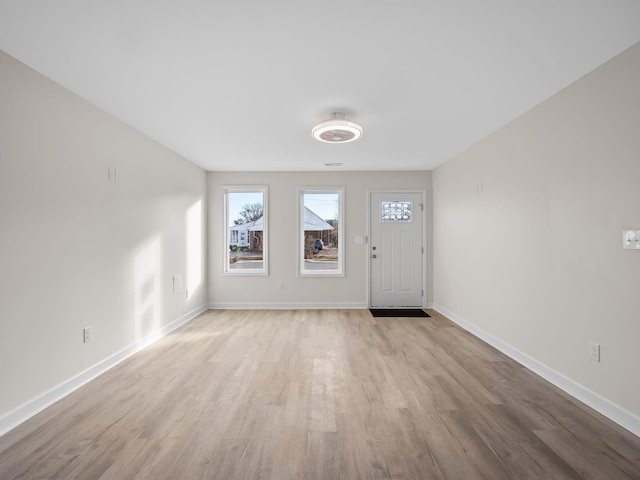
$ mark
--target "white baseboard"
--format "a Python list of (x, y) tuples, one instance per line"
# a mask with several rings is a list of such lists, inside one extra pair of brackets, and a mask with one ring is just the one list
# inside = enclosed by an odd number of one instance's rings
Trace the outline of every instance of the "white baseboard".
[(362, 302), (338, 302), (316, 303), (262, 303), (240, 302), (214, 302), (209, 304), (209, 309), (245, 309), (249, 310), (254, 309), (333, 309), (364, 309), (368, 308), (367, 303)]
[(432, 308), (446, 317), (461, 327), (487, 343), (567, 393), (600, 413), (640, 438), (640, 418), (632, 413), (595, 393), (511, 346), (494, 337), (490, 334), (470, 323), (444, 307), (434, 303)]
[(40, 412), (46, 408), (105, 372), (132, 355), (138, 352), (182, 325), (188, 322), (203, 312), (207, 310), (207, 305), (203, 305), (186, 314), (126, 348), (114, 354), (39, 396), (29, 401), (0, 418), (0, 437), (6, 433)]

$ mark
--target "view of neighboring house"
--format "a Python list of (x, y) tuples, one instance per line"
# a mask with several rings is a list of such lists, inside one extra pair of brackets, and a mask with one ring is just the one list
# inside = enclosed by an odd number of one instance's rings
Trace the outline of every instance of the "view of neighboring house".
[(263, 233), (264, 227), (263, 216), (254, 221), (231, 226), (229, 229), (230, 234), (229, 245), (231, 249), (236, 250), (240, 248), (245, 248), (254, 251), (261, 251), (263, 246)]
[[(236, 225), (229, 227), (229, 247), (234, 250), (245, 248), (251, 251), (261, 251), (263, 244), (263, 233), (264, 227), (263, 216), (254, 221)], [(326, 244), (330, 243), (330, 233), (335, 228), (308, 208), (304, 206), (304, 225), (305, 235), (320, 239)]]
[(311, 237), (321, 239), (325, 245), (331, 244), (330, 236), (330, 232), (334, 230), (333, 226), (325, 221), (311, 210), (304, 206), (304, 226), (305, 238)]

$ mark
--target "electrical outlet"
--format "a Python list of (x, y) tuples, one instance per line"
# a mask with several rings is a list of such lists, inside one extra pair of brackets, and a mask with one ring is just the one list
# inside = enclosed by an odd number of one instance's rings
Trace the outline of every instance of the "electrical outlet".
[(185, 290), (183, 278), (183, 274), (177, 274), (172, 277), (173, 291), (174, 294), (181, 293)]
[(116, 168), (114, 167), (108, 167), (108, 181), (115, 183), (119, 182), (118, 181), (118, 172)]
[(83, 330), (83, 342), (86, 343), (90, 342), (92, 339), (92, 327), (88, 326), (90, 327), (85, 327)]
[(600, 362), (600, 344), (598, 344), (594, 342), (589, 342), (589, 351), (590, 359), (595, 362)]

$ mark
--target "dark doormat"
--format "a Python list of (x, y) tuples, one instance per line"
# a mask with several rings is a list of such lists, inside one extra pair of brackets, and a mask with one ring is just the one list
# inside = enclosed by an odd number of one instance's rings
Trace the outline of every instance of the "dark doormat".
[(375, 309), (371, 308), (373, 309), (369, 309), (371, 313), (374, 317), (430, 317), (430, 315), (425, 312), (421, 309)]

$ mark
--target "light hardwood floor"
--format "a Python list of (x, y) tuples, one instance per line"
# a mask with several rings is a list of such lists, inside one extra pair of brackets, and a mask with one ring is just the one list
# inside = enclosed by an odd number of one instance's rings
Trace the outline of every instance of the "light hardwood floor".
[(117, 479), (208, 479), (241, 480), (274, 479), (488, 479), (599, 479), (603, 480), (640, 479), (640, 439), (589, 409), (437, 314), (430, 318), (373, 318), (367, 310), (249, 311), (209, 311), (0, 438), (0, 479)]

